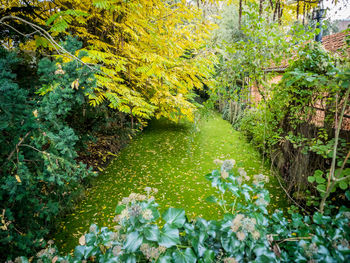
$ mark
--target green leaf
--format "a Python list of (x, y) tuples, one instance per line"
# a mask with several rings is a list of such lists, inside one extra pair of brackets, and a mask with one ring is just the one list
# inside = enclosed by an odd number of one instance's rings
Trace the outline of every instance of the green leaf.
[(322, 177), (323, 173), (324, 172), (320, 170), (316, 170), (314, 173), (314, 176), (317, 177)]
[(254, 249), (254, 254), (258, 257), (259, 257), (266, 254), (267, 253), (267, 249), (265, 245), (259, 244), (261, 245), (257, 245)]
[(233, 251), (240, 246), (240, 242), (238, 240), (231, 236), (226, 237), (222, 236), (221, 238), (221, 242), (222, 246), (225, 250), (226, 251), (231, 253), (235, 252)]
[(130, 252), (134, 252), (138, 250), (138, 249), (141, 245), (143, 241), (143, 237), (136, 231), (133, 232), (127, 235), (126, 240), (126, 242), (124, 246), (124, 249)]
[(86, 246), (76, 246), (74, 253), (75, 258), (82, 259), (84, 257), (85, 247)]
[(322, 215), (321, 213), (317, 212), (316, 212), (313, 217), (313, 220), (315, 223), (320, 225), (329, 223), (331, 221), (331, 217)]
[(56, 13), (49, 18), (46, 23), (46, 25), (50, 25), (52, 22), (56, 20), (56, 18), (60, 16), (60, 15), (59, 11), (58, 13)]
[(167, 223), (162, 229), (160, 234), (159, 245), (169, 248), (173, 246), (174, 246), (180, 242), (179, 237), (179, 230), (170, 226)]
[(208, 196), (206, 199), (207, 202), (212, 203), (216, 203), (217, 201), (216, 197), (214, 196)]
[(108, 9), (110, 5), (110, 2), (107, 0), (94, 0), (93, 3), (94, 6), (98, 8), (104, 9)]
[(36, 37), (35, 39), (36, 47), (41, 47), (41, 46), (45, 48), (48, 47), (49, 42), (46, 38), (42, 37)]
[(95, 233), (89, 233), (85, 235), (85, 239), (86, 245), (93, 245), (96, 241), (97, 237)]
[(350, 191), (349, 190), (345, 192), (346, 199), (347, 198), (350, 202)]
[(339, 186), (342, 190), (346, 190), (348, 188), (348, 184), (344, 181), (340, 181)]
[(327, 181), (322, 177), (316, 177), (316, 182), (320, 184), (322, 184), (323, 183)]
[(69, 25), (62, 17), (61, 19), (60, 19), (51, 27), (50, 31), (53, 32), (62, 32), (66, 30)]
[(115, 212), (117, 215), (121, 213), (126, 207), (126, 205), (118, 205), (115, 210)]
[(162, 263), (166, 263), (171, 262), (171, 258), (172, 259), (170, 255), (163, 255), (161, 256), (160, 256), (157, 262)]
[(173, 261), (176, 263), (194, 263), (197, 261), (196, 256), (194, 252), (191, 248), (186, 248), (186, 250), (178, 250), (174, 251), (172, 255), (173, 257)]
[(92, 256), (93, 255), (95, 255), (98, 250), (99, 249), (94, 246), (86, 246), (84, 253), (84, 258), (86, 259)]
[(311, 183), (315, 182), (315, 177), (313, 176), (308, 176), (308, 181)]
[(203, 256), (203, 262), (205, 263), (209, 263), (214, 262), (215, 256), (215, 252), (211, 250), (206, 250)]
[(248, 191), (246, 190), (242, 190), (241, 192), (244, 196), (246, 201), (250, 201), (250, 195)]
[(317, 190), (320, 192), (324, 193), (326, 190), (326, 186), (323, 184), (321, 184), (317, 186)]
[(350, 175), (350, 168), (347, 168), (343, 170), (341, 174), (343, 176), (341, 177), (348, 176)]
[(120, 262), (131, 263), (135, 263), (137, 262), (136, 257), (134, 254), (126, 254), (122, 255), (120, 259), (123, 260)]
[(158, 226), (154, 225), (148, 225), (150, 226), (146, 226), (143, 231), (144, 235), (145, 238), (150, 241), (154, 241), (157, 242), (159, 240), (160, 232), (158, 228)]
[(170, 208), (163, 214), (163, 218), (167, 223), (168, 224), (178, 228), (182, 227), (183, 225), (186, 221), (185, 212), (183, 209)]

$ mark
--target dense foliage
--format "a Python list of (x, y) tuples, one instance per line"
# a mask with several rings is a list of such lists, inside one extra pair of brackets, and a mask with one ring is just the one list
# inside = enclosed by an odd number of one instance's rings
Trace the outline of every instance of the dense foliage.
[[(306, 25), (307, 15), (317, 2), (297, 1), (237, 1), (236, 5), (223, 6), (220, 1), (91, 0), (42, 1), (38, 0), (10, 0), (0, 6), (0, 182), (0, 261), (20, 255), (30, 255), (47, 245), (38, 255), (41, 261), (96, 261), (210, 262), (214, 261), (233, 262), (247, 261), (264, 262), (315, 261), (336, 262), (349, 260), (349, 211), (343, 207), (339, 210), (329, 201), (332, 197), (339, 207), (349, 197), (350, 173), (347, 134), (341, 130), (343, 117), (348, 109), (350, 79), (348, 54), (345, 49), (345, 58), (335, 58), (312, 41), (316, 31), (299, 23), (289, 24), (293, 15), (302, 16), (302, 23)], [(209, 197), (208, 201), (217, 202), (226, 214), (220, 221), (188, 220), (183, 210), (171, 208), (160, 217), (155, 200), (149, 196), (152, 189), (147, 188), (147, 195), (132, 194), (117, 207), (117, 232), (95, 226), (81, 240), (73, 255), (61, 257), (51, 243), (46, 243), (45, 238), (51, 229), (55, 218), (63, 214), (80, 195), (94, 173), (80, 159), (102, 170), (91, 156), (106, 160), (106, 153), (115, 156), (108, 150), (118, 133), (128, 136), (124, 126), (132, 133), (143, 128), (149, 119), (164, 117), (176, 122), (182, 119), (194, 120), (196, 91), (203, 94), (203, 86), (209, 90), (210, 102), (264, 154), (271, 159), (283, 176), (287, 192), (302, 205), (312, 206), (313, 215), (292, 214), (290, 224), (280, 211), (268, 216), (266, 208), (269, 201), (268, 193), (263, 187), (264, 176), (257, 175), (252, 187), (242, 182), (249, 179), (243, 169), (233, 169), (234, 161), (225, 161), (220, 171), (215, 171), (207, 177), (218, 190), (218, 195)], [(280, 83), (271, 85), (268, 80), (276, 75), (268, 70), (279, 64), (289, 65)], [(101, 134), (110, 136), (105, 151), (93, 151), (90, 146), (101, 139)], [(210, 31), (215, 21), (219, 25), (209, 42)], [(324, 115), (320, 120), (316, 109), (322, 106)], [(252, 87), (256, 89), (257, 97), (250, 96)]]
[(268, 85), (265, 72), (266, 69), (272, 66), (285, 63), (296, 53), (299, 46), (306, 41), (310, 40), (312, 35), (305, 31), (303, 27), (297, 24), (286, 30), (277, 23), (271, 22), (258, 14), (257, 5), (251, 4), (249, 9), (243, 15), (240, 29), (237, 20), (237, 12), (235, 6), (229, 6), (222, 11), (222, 19), (218, 21), (219, 27), (214, 33), (213, 44), (216, 45), (218, 50), (217, 55), (220, 62), (216, 66), (216, 72), (215, 77), (216, 83), (210, 91), (212, 100), (219, 100), (218, 109), (223, 113), (223, 117), (238, 127), (243, 114), (243, 110), (250, 104), (255, 102), (250, 90), (255, 86), (263, 100), (268, 99), (267, 88)]
[[(131, 116), (133, 123), (134, 118), (145, 125), (146, 120), (154, 116), (158, 118), (162, 116), (172, 120), (177, 121), (182, 118), (193, 120), (194, 109), (192, 88), (201, 88), (204, 83), (209, 83), (212, 62), (215, 58), (205, 47), (211, 23), (201, 17), (201, 11), (194, 6), (183, 1), (151, 1), (147, 0), (123, 1), (99, 0), (80, 1), (70, 0), (65, 2), (49, 1), (33, 1), (34, 8), (43, 12), (41, 16), (45, 20), (36, 17), (34, 21), (49, 31), (53, 38), (49, 38), (44, 34), (36, 34), (34, 39), (30, 39), (25, 42), (24, 48), (32, 51), (44, 47), (54, 52), (59, 49), (51, 39), (60, 39), (65, 35), (77, 36), (84, 44), (83, 48), (87, 51), (87, 55), (83, 60), (86, 64), (99, 64), (99, 71), (94, 72), (98, 83), (89, 94), (89, 101), (91, 105), (95, 106), (107, 101), (110, 107)], [(12, 11), (10, 2), (8, 10), (10, 15), (22, 16), (24, 12)], [(12, 21), (8, 18), (5, 25), (13, 22), (15, 28), (19, 28), (23, 21)], [(25, 14), (28, 19), (32, 17)]]
[[(74, 255), (60, 256), (52, 244), (46, 249), (39, 252), (37, 256), (40, 262), (80, 262), (84, 260), (90, 262), (178, 262), (186, 263), (193, 262), (342, 262), (349, 260), (349, 232), (350, 211), (343, 206), (335, 216), (323, 215), (317, 212), (311, 216), (303, 216), (297, 213), (291, 213), (291, 221), (286, 219), (281, 211), (268, 215), (266, 208), (269, 203), (269, 192), (264, 188), (267, 178), (261, 174), (250, 178), (242, 168), (234, 168), (235, 160), (220, 161), (216, 159), (216, 163), (222, 163), (221, 169), (214, 171), (206, 177), (217, 190), (217, 195), (208, 198), (222, 207), (225, 212), (225, 216), (217, 221), (198, 218), (192, 221), (188, 220), (183, 209), (169, 208), (160, 216), (153, 194), (157, 193), (157, 189), (145, 187), (146, 195), (133, 193), (123, 199), (116, 208), (116, 225), (113, 231), (106, 228), (92, 225), (89, 232), (79, 239), (80, 245), (75, 248)], [(247, 186), (247, 182), (252, 182), (251, 186)]]
[[(305, 190), (307, 176), (311, 176), (309, 182), (314, 183), (313, 174), (325, 174), (324, 178), (317, 179), (317, 192), (322, 195), (328, 190), (326, 171), (330, 169), (335, 141), (335, 129), (343, 127), (336, 116), (341, 114), (341, 109), (347, 105), (345, 99), (349, 83), (343, 76), (348, 74), (348, 69), (336, 68), (334, 59), (319, 46), (315, 44), (315, 46), (308, 45), (299, 51), (300, 58), (290, 65), (283, 77), (281, 83), (272, 86), (269, 92), (271, 99), (260, 102), (258, 110), (254, 109), (247, 111), (241, 122), (241, 129), (262, 152), (266, 152), (273, 160), (277, 159), (276, 163), (279, 169), (289, 176), (284, 177), (289, 187), (295, 186), (295, 197), (303, 199), (309, 197), (298, 194)], [(348, 146), (344, 132), (338, 146), (336, 158), (338, 159), (336, 166), (341, 177), (346, 177), (349, 172), (346, 158)], [(344, 179), (339, 185), (343, 191), (348, 188), (348, 179)], [(325, 107), (322, 120), (318, 112), (320, 107)], [(317, 207), (320, 203), (316, 200), (306, 202)], [(294, 162), (286, 162), (287, 156), (293, 156)], [(308, 175), (302, 178), (301, 174)], [(332, 193), (337, 189), (333, 188)]]
[[(15, 82), (16, 78), (14, 72), (20, 61), (15, 52), (11, 52), (1, 49), (0, 67), (1, 71), (1, 97), (0, 101), (1, 121), (1, 189), (0, 193), (1, 203), (1, 257), (30, 253), (34, 247), (41, 247), (44, 242), (42, 238), (48, 233), (51, 222), (58, 215), (62, 209), (68, 208), (71, 201), (79, 194), (80, 184), (93, 173), (83, 164), (75, 161), (77, 156), (76, 144), (79, 139), (77, 134), (68, 122), (70, 117), (87, 100), (85, 95), (95, 84), (95, 80), (90, 70), (75, 61), (64, 63), (60, 60), (51, 61), (46, 58), (40, 61), (38, 68), (42, 87), (39, 92), (46, 95), (41, 97), (31, 94), (29, 90)], [(71, 38), (66, 44), (68, 49), (79, 48), (80, 44)], [(79, 85), (84, 88), (77, 89)]]
[[(321, 45), (312, 40), (317, 31), (296, 24), (286, 30), (276, 23), (269, 22), (258, 14), (258, 10), (253, 5), (242, 17), (241, 30), (235, 18), (235, 7), (229, 7), (224, 10), (218, 29), (214, 35), (213, 41), (218, 47), (218, 55), (220, 63), (216, 66), (216, 84), (211, 90), (211, 99), (217, 102), (217, 106), (223, 117), (244, 133), (247, 137), (272, 163), (283, 177), (287, 192), (301, 203), (314, 206), (324, 206), (324, 196), (329, 197), (329, 191), (335, 192), (338, 186), (342, 191), (348, 189), (349, 169), (347, 131), (339, 132), (339, 142), (335, 143), (337, 130), (346, 127), (341, 124), (342, 109), (348, 110), (346, 93), (349, 85), (347, 78), (349, 67), (348, 54), (345, 46), (340, 56), (325, 51)], [(332, 187), (328, 178), (332, 178), (336, 169), (339, 177)], [(284, 78), (278, 82), (279, 75)]]

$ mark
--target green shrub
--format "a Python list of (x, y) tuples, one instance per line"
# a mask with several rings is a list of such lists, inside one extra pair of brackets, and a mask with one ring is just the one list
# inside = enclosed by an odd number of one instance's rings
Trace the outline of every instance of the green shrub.
[(278, 127), (278, 122), (275, 118), (275, 115), (270, 111), (261, 105), (255, 108), (246, 109), (242, 118), (239, 129), (247, 136), (248, 140), (252, 142), (260, 151), (264, 153), (268, 150), (272, 148), (280, 139), (282, 129)]
[[(41, 77), (41, 97), (30, 93), (24, 88), (18, 85), (22, 81), (21, 76), (16, 77), (13, 71), (17, 64), (21, 62), (16, 53), (0, 49), (0, 58), (0, 167), (1, 171), (0, 184), (0, 220), (0, 260), (19, 255), (31, 255), (35, 249), (45, 246), (43, 238), (47, 234), (54, 219), (63, 209), (68, 207), (79, 193), (82, 183), (93, 174), (85, 165), (74, 160), (77, 156), (76, 144), (79, 139), (72, 127), (68, 125), (68, 120), (71, 113), (85, 103), (85, 95), (96, 84), (91, 70), (75, 61), (64, 63), (60, 59), (52, 61), (46, 58), (40, 61), (38, 71)], [(74, 39), (68, 39), (64, 45), (76, 48), (69, 50), (74, 53), (80, 44)], [(33, 76), (35, 83), (39, 77)], [(79, 53), (80, 58), (85, 54)]]
[[(271, 86), (267, 93), (267, 99), (260, 102), (257, 108), (247, 110), (241, 122), (240, 129), (261, 152), (268, 155), (284, 179), (286, 188), (289, 189), (291, 195), (311, 206), (316, 206), (318, 203), (317, 199), (323, 196), (326, 188), (323, 182), (319, 185), (313, 181), (308, 181), (307, 178), (313, 176), (316, 170), (321, 170), (325, 175), (329, 171), (333, 152), (335, 132), (334, 128), (338, 126), (339, 116), (344, 103), (345, 93), (348, 87), (348, 69), (345, 64), (336, 66), (336, 60), (317, 43), (309, 43), (299, 50), (298, 59), (290, 63), (280, 83)], [(337, 152), (337, 168), (341, 167), (348, 153), (349, 143), (340, 137)], [(343, 181), (339, 190), (347, 190), (349, 181)], [(313, 196), (313, 201), (307, 200), (309, 195)], [(348, 169), (349, 161), (343, 165)], [(315, 108), (323, 108), (322, 115), (320, 110)]]

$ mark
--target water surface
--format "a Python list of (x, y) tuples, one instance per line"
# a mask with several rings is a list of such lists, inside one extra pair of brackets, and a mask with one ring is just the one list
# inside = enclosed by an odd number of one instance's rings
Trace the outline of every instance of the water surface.
[(54, 239), (58, 247), (65, 252), (71, 251), (78, 243), (79, 237), (88, 230), (89, 226), (93, 223), (103, 226), (111, 227), (116, 224), (113, 221), (115, 207), (122, 197), (127, 196), (132, 192), (143, 193), (146, 186), (158, 188), (159, 192), (155, 197), (162, 211), (169, 207), (185, 208), (188, 218), (201, 217), (208, 219), (217, 219), (221, 217), (221, 210), (215, 205), (205, 201), (206, 197), (214, 193), (214, 190), (203, 176), (218, 167), (213, 163), (213, 159), (236, 159), (236, 167), (243, 167), (249, 176), (260, 173), (270, 176), (270, 182), (266, 185), (270, 192), (271, 202), (269, 210), (285, 207), (287, 203), (283, 191), (279, 186), (276, 178), (272, 177), (267, 166), (262, 165), (262, 160), (260, 155), (245, 139), (243, 135), (233, 129), (229, 123), (221, 118), (219, 114), (214, 113), (208, 117), (203, 118), (195, 124), (186, 122), (177, 124), (164, 120), (158, 120), (151, 122), (148, 128), (119, 153), (105, 171), (101, 173), (92, 187), (86, 191), (86, 198), (76, 206), (75, 211), (67, 216), (60, 222)]

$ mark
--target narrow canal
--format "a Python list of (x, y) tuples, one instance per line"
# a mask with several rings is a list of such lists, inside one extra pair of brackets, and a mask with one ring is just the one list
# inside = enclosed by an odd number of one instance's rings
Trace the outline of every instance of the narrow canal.
[(160, 206), (161, 211), (171, 207), (185, 208), (188, 218), (194, 218), (198, 216), (208, 219), (217, 219), (221, 217), (221, 212), (216, 205), (206, 202), (206, 197), (214, 193), (214, 190), (203, 176), (217, 167), (212, 160), (217, 159), (236, 159), (236, 168), (240, 167), (244, 168), (249, 176), (260, 173), (270, 176), (270, 180), (266, 187), (270, 192), (271, 202), (268, 210), (272, 211), (276, 208), (285, 208), (287, 203), (283, 190), (279, 187), (277, 179), (270, 175), (269, 166), (263, 166), (261, 156), (245, 139), (239, 132), (235, 131), (229, 123), (221, 118), (219, 114), (213, 113), (209, 116), (204, 117), (195, 124), (191, 123), (183, 123), (177, 124), (162, 120), (152, 122), (148, 128), (121, 151), (104, 172), (100, 174), (92, 188), (87, 190), (85, 199), (77, 205), (74, 211), (66, 216), (59, 224), (54, 240), (62, 252), (70, 252), (78, 243), (79, 236), (86, 232), (91, 224), (95, 223), (101, 226), (113, 227), (114, 210), (117, 204), (124, 196), (128, 196), (131, 192), (144, 193), (145, 186), (158, 188), (159, 192), (155, 197)]

